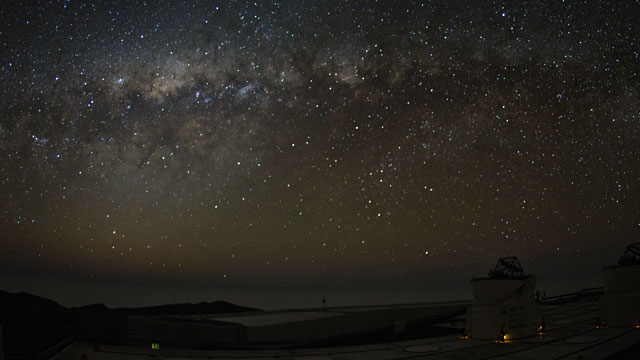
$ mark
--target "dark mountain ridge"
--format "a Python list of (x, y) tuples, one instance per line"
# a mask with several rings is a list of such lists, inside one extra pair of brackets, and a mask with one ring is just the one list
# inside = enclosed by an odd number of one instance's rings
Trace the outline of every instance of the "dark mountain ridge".
[(48, 313), (50, 314), (68, 311), (74, 312), (93, 311), (114, 311), (123, 312), (129, 315), (173, 315), (206, 314), (226, 313), (256, 311), (262, 311), (259, 309), (245, 307), (222, 301), (191, 303), (168, 304), (142, 307), (124, 307), (111, 309), (101, 303), (84, 305), (85, 306), (67, 308), (52, 300), (32, 294), (24, 292), (11, 293), (0, 290), (0, 315), (31, 313)]
[(236, 313), (262, 310), (240, 306), (224, 301), (202, 302), (194, 304), (185, 303), (133, 308), (119, 308), (111, 309), (102, 304), (92, 304), (79, 307), (67, 308), (49, 299), (24, 292), (11, 293), (0, 290), (0, 322), (3, 334), (6, 359), (39, 359), (48, 357), (72, 341), (82, 341), (127, 345), (127, 317), (138, 315), (178, 315)]

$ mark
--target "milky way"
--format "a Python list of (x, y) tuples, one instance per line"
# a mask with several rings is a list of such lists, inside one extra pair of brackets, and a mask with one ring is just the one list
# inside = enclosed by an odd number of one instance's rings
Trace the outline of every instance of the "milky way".
[[(268, 2), (127, 2), (95, 5), (78, 1), (58, 1), (51, 4), (15, 2), (2, 7), (0, 26), (2, 97), (0, 101), (0, 257), (6, 286), (17, 289), (25, 278), (75, 278), (81, 285), (105, 281), (230, 289), (256, 287), (260, 284), (310, 284), (330, 291), (332, 282), (380, 291), (381, 281), (407, 287), (447, 280), (443, 272), (465, 279), (483, 274), (499, 256), (516, 255), (532, 270), (577, 272), (589, 268), (599, 275), (600, 267), (615, 262), (625, 244), (640, 236), (640, 135), (638, 2), (547, 1), (538, 3), (322, 1)], [(42, 284), (24, 290), (47, 292)]]

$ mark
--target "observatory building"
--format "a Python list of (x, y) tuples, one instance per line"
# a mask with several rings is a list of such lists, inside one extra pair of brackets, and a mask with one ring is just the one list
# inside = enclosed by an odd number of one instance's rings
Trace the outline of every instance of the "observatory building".
[(537, 278), (532, 275), (525, 275), (521, 265), (516, 257), (500, 258), (494, 270), (489, 272), (489, 277), (473, 279), (471, 283), (475, 303), (468, 310), (465, 328), (467, 335), (475, 339), (488, 340), (507, 340), (520, 338), (537, 334), (542, 326), (540, 305), (534, 297), (535, 286)]
[(618, 261), (618, 265), (610, 266), (604, 268), (604, 296), (601, 298), (599, 318), (602, 325), (611, 326), (636, 326), (640, 325), (640, 242), (628, 245), (625, 251)]

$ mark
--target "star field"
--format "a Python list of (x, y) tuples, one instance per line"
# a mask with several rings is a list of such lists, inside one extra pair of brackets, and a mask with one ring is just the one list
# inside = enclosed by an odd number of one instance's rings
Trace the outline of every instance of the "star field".
[(0, 9), (1, 95), (0, 116), (0, 264), (12, 273), (2, 279), (11, 286), (27, 275), (70, 277), (87, 284), (100, 281), (151, 282), (166, 286), (249, 288), (263, 284), (320, 284), (330, 291), (332, 281), (380, 291), (381, 283), (434, 282), (485, 274), (499, 256), (516, 255), (530, 271), (572, 271), (571, 263), (599, 272), (601, 267), (615, 262), (624, 246), (640, 236), (640, 58), (639, 3), (635, 1), (608, 2), (568, 1), (535, 2), (383, 1), (208, 2), (130, 1), (91, 4), (79, 1), (13, 2)]

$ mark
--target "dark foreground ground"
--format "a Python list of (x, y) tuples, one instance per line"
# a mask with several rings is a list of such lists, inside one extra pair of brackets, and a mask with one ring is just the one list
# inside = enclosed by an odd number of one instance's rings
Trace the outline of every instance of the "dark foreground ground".
[(221, 348), (201, 349), (184, 349), (164, 346), (157, 348), (129, 344), (127, 337), (127, 316), (137, 316), (244, 313), (254, 316), (267, 313), (256, 309), (246, 308), (223, 302), (171, 305), (132, 309), (109, 309), (101, 305), (93, 305), (80, 308), (67, 309), (49, 300), (25, 293), (11, 294), (0, 292), (0, 317), (4, 334), (5, 359), (99, 360), (104, 359), (138, 360), (159, 359), (300, 359), (376, 359), (385, 360), (408, 359), (614, 359), (637, 359), (640, 352), (640, 331), (637, 327), (619, 328), (596, 326), (601, 288), (546, 299), (543, 312), (546, 329), (542, 335), (507, 342), (481, 341), (463, 337), (464, 315), (460, 314), (445, 320), (410, 324), (400, 333), (387, 330), (324, 340), (295, 347), (239, 349)]

